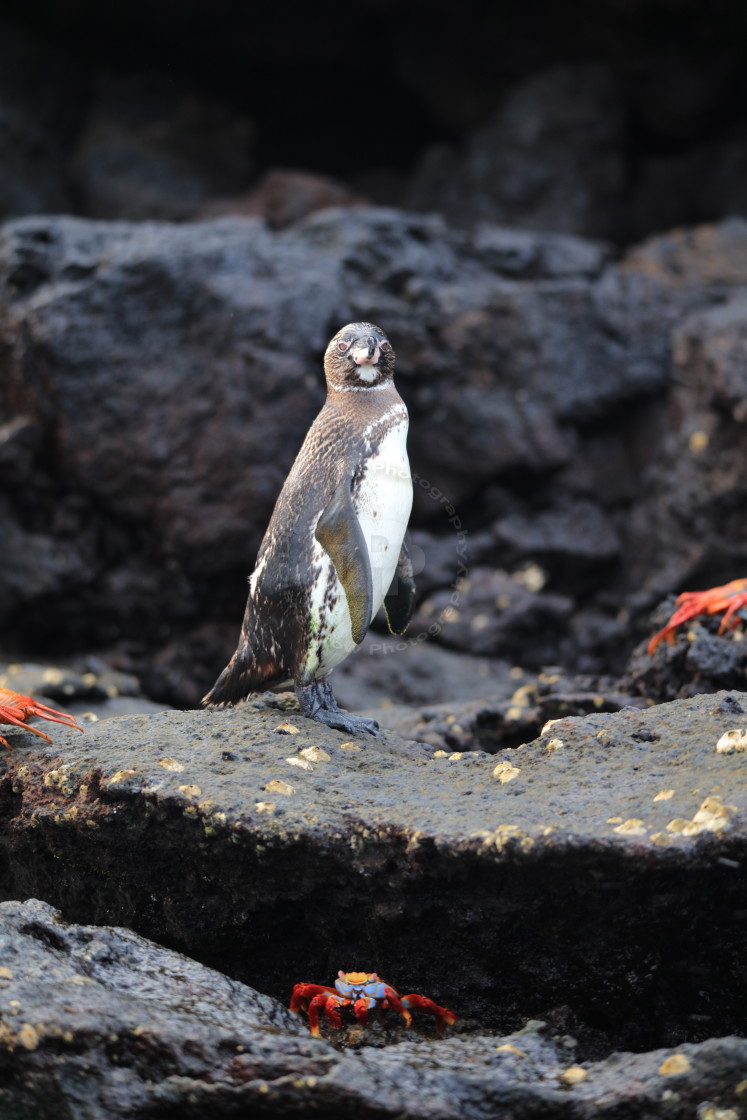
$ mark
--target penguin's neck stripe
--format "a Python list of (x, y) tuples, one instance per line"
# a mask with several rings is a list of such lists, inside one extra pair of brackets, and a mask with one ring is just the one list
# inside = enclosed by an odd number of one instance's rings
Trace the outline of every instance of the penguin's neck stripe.
[(390, 386), (392, 382), (381, 382), (376, 385), (354, 386), (345, 386), (343, 387), (334, 385), (330, 386), (330, 390), (336, 392), (364, 392), (368, 393), (384, 389)]

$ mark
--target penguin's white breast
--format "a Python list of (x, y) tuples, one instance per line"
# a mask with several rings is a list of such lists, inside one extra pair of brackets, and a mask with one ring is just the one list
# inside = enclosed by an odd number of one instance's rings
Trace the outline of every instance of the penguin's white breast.
[[(373, 614), (378, 611), (393, 580), (412, 505), (412, 485), (406, 446), (408, 424), (406, 416), (400, 423), (393, 425), (365, 462), (365, 472), (353, 500), (354, 508), (366, 542), (372, 576)], [(307, 676), (324, 676), (356, 648), (352, 635), (350, 616), (344, 587), (337, 580), (331, 560), (316, 538), (313, 543), (313, 562), (320, 567), (321, 576), (311, 588), (309, 601), (311, 642), (303, 667)], [(329, 606), (325, 599), (325, 591), (330, 573), (335, 581), (333, 605)], [(322, 635), (320, 649), (316, 634)]]
[(366, 461), (365, 472), (354, 499), (354, 506), (367, 545), (373, 585), (373, 614), (378, 611), (393, 580), (412, 505), (412, 482), (406, 448), (408, 421), (404, 419), (391, 427)]

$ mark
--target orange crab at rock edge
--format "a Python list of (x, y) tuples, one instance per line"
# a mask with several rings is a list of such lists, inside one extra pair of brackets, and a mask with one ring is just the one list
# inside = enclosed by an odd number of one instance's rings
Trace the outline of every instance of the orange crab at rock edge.
[(728, 632), (747, 619), (747, 579), (741, 577), (724, 585), (697, 592), (684, 592), (678, 596), (676, 603), (677, 607), (666, 626), (652, 637), (648, 645), (648, 653), (652, 655), (660, 642), (665, 639), (672, 645), (674, 641), (674, 632), (680, 625), (700, 615), (724, 613), (719, 629), (719, 635)]
[[(29, 725), (27, 720), (34, 717), (42, 718), (49, 721), (59, 723), (82, 732), (83, 730), (76, 722), (73, 716), (40, 703), (31, 697), (20, 694), (12, 690), (0, 688), (0, 722), (20, 727), (42, 737), (48, 742), (52, 741), (49, 735), (38, 729)], [(0, 741), (7, 749), (11, 749), (10, 745), (4, 737), (0, 736)]]
[(439, 1006), (429, 998), (416, 993), (401, 995), (388, 983), (380, 979), (377, 973), (359, 972), (345, 972), (340, 970), (333, 987), (305, 982), (297, 983), (293, 988), (290, 1009), (295, 1013), (307, 1012), (311, 1034), (320, 1038), (320, 1015), (324, 1014), (330, 1026), (337, 1030), (343, 1025), (339, 1009), (350, 1008), (360, 1026), (366, 1026), (369, 1012), (376, 1008), (396, 1011), (403, 1017), (406, 1028), (411, 1025), (412, 1011), (425, 1012), (434, 1016), (436, 1033), (441, 1034), (445, 1025), (452, 1025), (457, 1019), (457, 1015), (447, 1008)]

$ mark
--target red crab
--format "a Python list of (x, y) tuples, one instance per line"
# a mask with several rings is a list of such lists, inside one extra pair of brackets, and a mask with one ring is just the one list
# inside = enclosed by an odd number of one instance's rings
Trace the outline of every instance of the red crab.
[[(18, 726), (34, 733), (51, 742), (50, 736), (27, 723), (28, 718), (37, 717), (62, 724), (82, 732), (83, 730), (76, 722), (73, 716), (40, 703), (31, 697), (22, 695), (9, 689), (0, 688), (0, 722)], [(0, 741), (6, 748), (11, 749), (6, 739), (0, 736)]]
[(652, 654), (663, 639), (667, 640), (670, 644), (674, 643), (674, 632), (680, 625), (701, 614), (716, 614), (724, 612), (719, 629), (720, 634), (735, 628), (741, 620), (747, 619), (747, 579), (736, 579), (722, 586), (699, 592), (684, 592), (677, 597), (677, 608), (664, 628), (652, 637), (648, 645), (648, 653)]
[(422, 1011), (434, 1015), (437, 1034), (441, 1034), (446, 1024), (451, 1025), (458, 1019), (455, 1013), (424, 996), (416, 994), (400, 995), (395, 989), (380, 979), (376, 973), (339, 971), (334, 987), (300, 982), (294, 986), (290, 1006), (291, 1011), (296, 1013), (307, 1012), (311, 1034), (316, 1037), (320, 1036), (319, 1014), (324, 1013), (331, 1026), (337, 1030), (342, 1026), (339, 1008), (351, 1007), (356, 1019), (363, 1027), (366, 1023), (369, 1011), (374, 1008), (391, 1009), (401, 1014), (408, 1028), (411, 1022), (411, 1011)]

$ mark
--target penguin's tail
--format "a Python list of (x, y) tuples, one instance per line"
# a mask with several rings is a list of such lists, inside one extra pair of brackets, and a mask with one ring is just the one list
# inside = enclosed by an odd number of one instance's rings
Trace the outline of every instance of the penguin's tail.
[(212, 688), (200, 702), (204, 705), (233, 705), (245, 698), (250, 692), (282, 682), (286, 676), (275, 661), (259, 662), (246, 639), (242, 633), (238, 648)]

